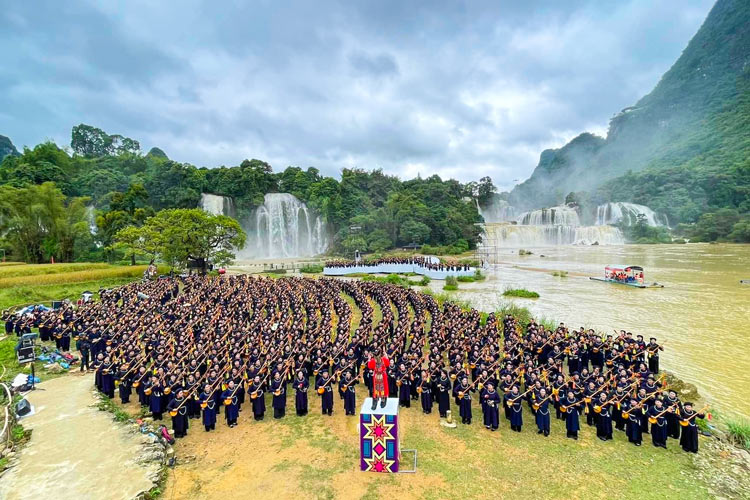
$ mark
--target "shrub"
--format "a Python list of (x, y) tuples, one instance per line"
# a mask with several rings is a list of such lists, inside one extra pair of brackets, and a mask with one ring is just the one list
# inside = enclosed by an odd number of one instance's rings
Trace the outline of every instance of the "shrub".
[(272, 269), (268, 269), (263, 271), (264, 273), (269, 274), (286, 274), (287, 270), (282, 268), (276, 268)]
[(568, 272), (566, 271), (555, 271), (551, 273), (553, 275), (551, 276), (560, 277), (568, 277)]
[(475, 280), (473, 276), (459, 276), (456, 278), (458, 282), (474, 282)]
[(482, 274), (480, 270), (478, 269), (476, 269), (473, 277), (474, 281), (480, 281), (486, 279), (486, 276)]
[(307, 273), (311, 274), (322, 273), (323, 271), (323, 266), (319, 265), (312, 264), (310, 265), (303, 266), (299, 269), (301, 273)]
[(518, 255), (521, 256), (529, 255), (533, 255), (533, 252), (523, 249), (519, 249)]
[(445, 281), (445, 285), (443, 286), (443, 290), (448, 291), (454, 291), (458, 289), (458, 280), (453, 276), (448, 276)]
[(419, 285), (424, 286), (428, 286), (431, 281), (430, 277), (425, 275), (425, 276), (421, 277), (423, 278), (419, 281)]
[(750, 420), (744, 419), (740, 420), (727, 420), (726, 422), (727, 428), (730, 438), (735, 445), (742, 447), (750, 451)]
[(412, 285), (412, 282), (407, 278), (402, 277), (396, 274), (390, 274), (385, 277), (380, 277), (372, 275), (367, 275), (362, 277), (362, 281), (370, 281), (374, 282), (387, 284), (391, 284), (403, 287), (408, 287)]
[(535, 292), (524, 289), (513, 289), (507, 288), (503, 293), (504, 296), (516, 297), (527, 298), (539, 298), (539, 293)]

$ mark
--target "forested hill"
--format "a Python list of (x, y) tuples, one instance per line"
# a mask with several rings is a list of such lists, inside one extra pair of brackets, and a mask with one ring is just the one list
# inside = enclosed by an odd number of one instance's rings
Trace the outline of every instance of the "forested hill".
[(511, 203), (522, 208), (550, 206), (561, 203), (568, 193), (586, 191), (592, 202), (613, 201), (629, 201), (647, 205), (656, 210), (667, 213), (673, 222), (696, 222), (702, 214), (723, 209), (734, 210), (739, 217), (750, 209), (750, 4), (747, 0), (718, 0), (702, 26), (673, 66), (663, 76), (653, 91), (612, 118), (606, 139), (583, 133), (561, 149), (544, 151), (532, 176), (513, 190), (510, 196)]
[[(76, 225), (85, 214), (79, 207), (92, 206), (96, 209), (96, 242), (100, 250), (109, 248), (117, 231), (129, 225), (142, 225), (146, 218), (163, 209), (198, 207), (203, 192), (232, 197), (236, 216), (243, 223), (263, 201), (266, 193), (291, 193), (319, 212), (328, 224), (335, 250), (353, 248), (378, 252), (393, 247), (414, 243), (432, 245), (432, 250), (458, 254), (476, 246), (480, 232), (475, 224), (481, 221), (474, 198), (481, 201), (495, 190), (490, 178), (468, 183), (442, 179), (436, 175), (402, 181), (379, 170), (343, 169), (339, 178), (324, 176), (314, 167), (304, 169), (292, 166), (275, 173), (268, 163), (255, 159), (231, 167), (203, 168), (170, 160), (163, 150), (155, 147), (144, 155), (137, 140), (106, 132), (93, 126), (83, 124), (73, 127), (69, 150), (48, 142), (7, 155), (0, 164), (0, 235), (7, 230), (4, 224), (24, 218), (33, 219), (28, 203), (28, 198), (47, 199), (76, 208), (75, 213), (54, 223), (65, 227)], [(98, 258), (84, 255), (92, 248), (80, 245), (73, 259)], [(71, 253), (60, 254), (51, 239), (49, 256), (69, 259)], [(10, 241), (0, 236), (0, 247), (16, 254)], [(355, 225), (359, 231), (349, 231)]]

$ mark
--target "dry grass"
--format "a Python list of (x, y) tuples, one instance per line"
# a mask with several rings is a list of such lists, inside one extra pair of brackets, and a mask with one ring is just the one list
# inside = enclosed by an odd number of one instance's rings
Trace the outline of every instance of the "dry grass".
[(30, 264), (16, 263), (16, 264), (0, 268), (0, 279), (21, 276), (30, 276), (50, 274), (70, 273), (72, 272), (97, 269), (106, 269), (118, 267), (105, 263), (71, 263), (49, 264)]
[(80, 271), (78, 266), (66, 265), (61, 268), (42, 268), (33, 265), (25, 266), (15, 266), (10, 269), (23, 268), (23, 272), (8, 276), (0, 275), (0, 288), (7, 288), (21, 286), (36, 285), (34, 286), (68, 283), (87, 282), (123, 278), (136, 278), (141, 276), (148, 266), (112, 266), (105, 264), (93, 264), (94, 268), (82, 266)]

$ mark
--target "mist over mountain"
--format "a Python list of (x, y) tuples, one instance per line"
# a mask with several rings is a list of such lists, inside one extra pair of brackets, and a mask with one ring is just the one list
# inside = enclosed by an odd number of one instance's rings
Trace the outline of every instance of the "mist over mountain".
[(749, 210), (750, 170), (750, 2), (743, 0), (719, 0), (677, 61), (663, 76), (653, 91), (611, 118), (606, 139), (584, 132), (561, 148), (544, 151), (531, 177), (514, 188), (509, 197), (510, 204), (522, 209), (559, 205), (569, 192), (585, 192), (592, 202), (627, 201), (643, 204), (665, 213), (675, 222), (695, 222), (703, 213), (722, 208), (735, 209), (740, 214)]

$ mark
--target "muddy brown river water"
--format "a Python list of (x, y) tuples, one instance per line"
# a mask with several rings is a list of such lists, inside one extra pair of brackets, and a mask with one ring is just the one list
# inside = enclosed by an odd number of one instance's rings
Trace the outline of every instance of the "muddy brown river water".
[[(666, 345), (660, 365), (698, 387), (702, 395), (726, 414), (750, 415), (750, 284), (740, 284), (741, 279), (750, 279), (750, 245), (708, 244), (682, 245), (564, 246), (530, 249), (534, 255), (519, 257), (517, 249), (499, 250), (497, 263), (486, 270), (487, 280), (470, 284), (460, 283), (460, 290), (450, 294), (482, 310), (490, 312), (509, 300), (528, 308), (537, 316), (564, 322), (570, 327), (586, 326), (608, 333), (621, 328), (648, 338), (653, 336)], [(640, 289), (588, 280), (590, 276), (600, 277), (606, 264), (640, 265), (645, 268), (645, 281), (665, 284), (663, 289)], [(508, 299), (501, 295), (507, 287), (528, 289), (540, 293), (539, 299)], [(551, 276), (554, 270), (569, 271), (567, 278)], [(443, 283), (434, 281), (429, 286), (439, 292)]]

